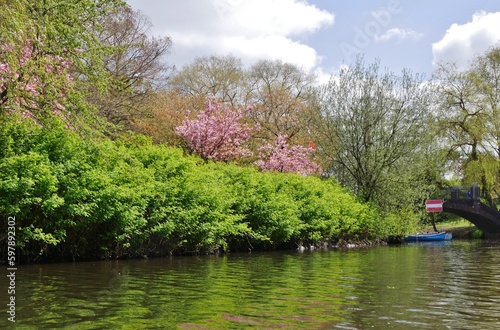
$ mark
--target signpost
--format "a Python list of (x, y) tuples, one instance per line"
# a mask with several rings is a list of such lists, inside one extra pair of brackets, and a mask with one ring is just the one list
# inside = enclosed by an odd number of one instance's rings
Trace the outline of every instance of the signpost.
[(426, 211), (429, 212), (442, 212), (443, 210), (443, 202), (440, 198), (439, 200), (435, 199), (437, 200), (427, 200), (426, 203)]
[(437, 199), (433, 200), (426, 200), (426, 211), (430, 213), (431, 217), (431, 219), (434, 231), (437, 232), (437, 229), (435, 224), (434, 213), (437, 212), (442, 212), (443, 210), (443, 201), (440, 199)]

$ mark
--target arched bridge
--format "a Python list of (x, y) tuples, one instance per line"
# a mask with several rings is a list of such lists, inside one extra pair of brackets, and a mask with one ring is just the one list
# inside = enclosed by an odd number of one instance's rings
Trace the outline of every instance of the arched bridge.
[(486, 239), (500, 239), (500, 212), (495, 209), (488, 206), (480, 201), (479, 194), (479, 187), (474, 186), (465, 194), (457, 188), (452, 189), (450, 198), (445, 200), (443, 204), (443, 211), (457, 215), (469, 221), (484, 232)]

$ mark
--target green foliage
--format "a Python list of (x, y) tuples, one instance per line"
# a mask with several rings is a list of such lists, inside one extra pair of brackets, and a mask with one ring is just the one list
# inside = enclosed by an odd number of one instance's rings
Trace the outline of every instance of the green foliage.
[(471, 234), (471, 238), (474, 239), (480, 239), (484, 238), (484, 234), (482, 230), (478, 229), (474, 230)]
[(233, 164), (204, 162), (197, 158), (184, 156), (182, 150), (160, 145), (153, 145), (150, 139), (135, 135), (124, 136), (117, 141), (83, 138), (55, 123), (49, 128), (33, 125), (31, 121), (11, 117), (4, 120), (0, 140), (0, 214), (17, 217), (18, 229), (17, 243), (25, 258), (78, 259), (147, 256), (174, 253), (202, 253), (225, 250), (271, 249), (346, 240), (378, 239), (388, 235), (385, 221), (368, 205), (360, 203), (333, 180), (325, 180), (293, 174), (261, 172), (254, 168), (237, 166)]
[(399, 237), (403, 237), (404, 235), (418, 231), (422, 226), (418, 220), (415, 216), (415, 211), (408, 207), (404, 207), (399, 210), (393, 212), (393, 213), (385, 215), (387, 218), (385, 230), (387, 236)]
[[(212, 163), (184, 155), (180, 149), (154, 144), (149, 137), (125, 133), (115, 141), (103, 137), (111, 123), (100, 123), (94, 113), (104, 90), (123, 92), (121, 76), (112, 78), (106, 63), (117, 50), (118, 44), (102, 45), (107, 36), (121, 31), (102, 30), (108, 18), (121, 18), (113, 13), (130, 13), (122, 0), (38, 1), (0, 1), (0, 59), (3, 87), (0, 93), (0, 216), (16, 216), (16, 242), (24, 259), (76, 259), (115, 258), (229, 250), (271, 249), (345, 241), (379, 240), (415, 231), (427, 216), (423, 211), (423, 199), (436, 194), (447, 185), (445, 176), (452, 168), (455, 179), (466, 185), (476, 182), (481, 186), (483, 199), (491, 205), (499, 205), (499, 117), (498, 72), (500, 57), (498, 46), (479, 56), (469, 70), (461, 73), (453, 67), (441, 67), (436, 85), (422, 84), (422, 77), (405, 71), (399, 76), (381, 70), (378, 62), (368, 66), (361, 60), (319, 91), (314, 115), (308, 114), (311, 98), (308, 85), (313, 79), (282, 63), (259, 63), (247, 78), (258, 84), (267, 82), (271, 72), (281, 76), (286, 90), (266, 90), (263, 95), (251, 95), (264, 102), (253, 110), (262, 127), (275, 120), (280, 111), (288, 113), (294, 130), (305, 125), (294, 125), (307, 113), (307, 126), (314, 117), (314, 138), (329, 165), (330, 180), (283, 173), (261, 173), (254, 168), (225, 163)], [(244, 101), (241, 86), (234, 83), (242, 73), (238, 59), (210, 57), (205, 67), (220, 67), (216, 76), (225, 77), (233, 71), (228, 87), (216, 82), (212, 93), (231, 103)], [(159, 66), (153, 65), (147, 80), (139, 79), (138, 93), (153, 86)], [(206, 93), (206, 83), (189, 87), (179, 74), (172, 85)], [(106, 109), (116, 113), (115, 103), (128, 97), (110, 99)], [(129, 75), (145, 74), (143, 65), (137, 67)], [(167, 37), (160, 49), (166, 52), (171, 44)], [(173, 101), (169, 114), (178, 111), (179, 104)], [(6, 222), (1, 222), (0, 229), (5, 233)], [(289, 82), (288, 77), (305, 78)], [(293, 135), (305, 139), (298, 130)], [(7, 237), (0, 235), (0, 244)], [(432, 103), (430, 93), (437, 98)]]
[(498, 79), (500, 72), (500, 48), (498, 43), (483, 55), (478, 55), (466, 70), (459, 70), (455, 65), (442, 64), (436, 73), (437, 77), (436, 90), (441, 112), (439, 113), (441, 130), (439, 135), (444, 142), (443, 147), (447, 148), (448, 154), (455, 157), (449, 159), (455, 170), (455, 174), (460, 180), (462, 185), (469, 185), (475, 182), (481, 187), (481, 192), (484, 202), (490, 206), (495, 207), (500, 201), (499, 169), (500, 150), (499, 146), (500, 114), (500, 91), (498, 87)]
[(354, 65), (340, 72), (338, 79), (333, 79), (318, 91), (320, 106), (315, 130), (319, 136), (318, 143), (331, 164), (328, 169), (331, 174), (363, 201), (373, 203), (383, 211), (391, 212), (399, 199), (404, 203), (413, 197), (408, 195), (413, 192), (406, 188), (408, 181), (414, 182), (414, 168), (422, 168), (425, 163), (415, 155), (428, 147), (432, 129), (432, 119), (429, 115), (430, 111), (430, 89), (423, 84), (422, 76), (405, 71), (399, 76), (381, 69), (378, 61), (370, 65), (365, 65), (363, 58), (359, 58)]

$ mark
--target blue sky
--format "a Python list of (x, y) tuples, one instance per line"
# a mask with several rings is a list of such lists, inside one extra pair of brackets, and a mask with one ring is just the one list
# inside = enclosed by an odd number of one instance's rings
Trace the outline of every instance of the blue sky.
[(169, 63), (180, 67), (191, 62), (198, 56), (232, 54), (242, 59), (247, 66), (262, 58), (280, 59), (286, 62), (290, 62), (317, 73), (323, 81), (331, 74), (336, 73), (341, 66), (351, 64), (356, 54), (361, 53), (369, 63), (378, 58), (383, 66), (396, 73), (405, 68), (430, 77), (438, 61), (456, 62), (459, 67), (465, 67), (476, 54), (482, 54), (489, 48), (500, 43), (500, 0), (381, 0), (335, 1), (331, 0), (127, 0), (133, 9), (138, 10), (150, 18), (153, 25), (151, 34), (157, 36), (170, 36), (173, 41), (173, 52), (168, 58)]

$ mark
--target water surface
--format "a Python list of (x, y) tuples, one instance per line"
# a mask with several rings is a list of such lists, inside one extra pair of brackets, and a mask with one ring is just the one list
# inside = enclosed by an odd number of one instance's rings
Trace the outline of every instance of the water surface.
[[(219, 256), (180, 257), (145, 260), (115, 261), (19, 266), (16, 279), (16, 329), (305, 329), (500, 329), (500, 245), (481, 242), (453, 241), (449, 244), (413, 244), (325, 251), (234, 254)], [(0, 322), (0, 328), (12, 328), (5, 312)]]

